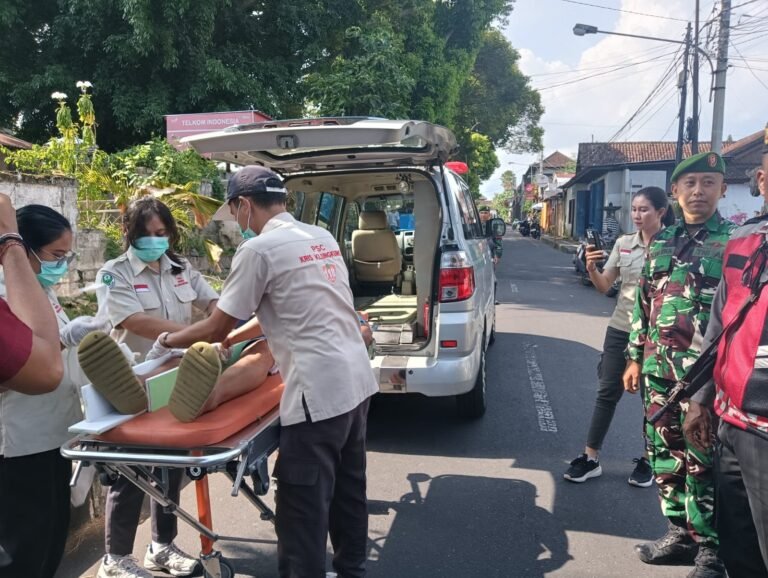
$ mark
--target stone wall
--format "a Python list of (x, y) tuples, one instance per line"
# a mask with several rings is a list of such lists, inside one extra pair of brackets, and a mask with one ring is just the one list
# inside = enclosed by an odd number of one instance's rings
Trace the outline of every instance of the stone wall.
[(78, 255), (69, 274), (57, 289), (58, 295), (67, 296), (76, 293), (78, 288), (95, 280), (96, 273), (103, 263), (106, 246), (106, 238), (102, 231), (94, 230), (78, 230), (77, 183), (74, 179), (59, 177), (46, 177), (0, 172), (0, 191), (9, 195), (14, 206), (18, 208), (31, 204), (45, 205), (64, 215), (71, 222), (75, 236), (74, 250)]

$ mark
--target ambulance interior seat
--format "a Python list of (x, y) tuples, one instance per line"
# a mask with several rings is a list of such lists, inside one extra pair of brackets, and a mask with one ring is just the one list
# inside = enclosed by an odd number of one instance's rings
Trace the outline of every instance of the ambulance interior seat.
[(398, 284), (402, 266), (402, 253), (397, 239), (394, 232), (389, 228), (385, 211), (362, 211), (359, 216), (359, 228), (352, 233), (351, 242), (354, 276), (358, 285), (363, 286), (394, 286)]

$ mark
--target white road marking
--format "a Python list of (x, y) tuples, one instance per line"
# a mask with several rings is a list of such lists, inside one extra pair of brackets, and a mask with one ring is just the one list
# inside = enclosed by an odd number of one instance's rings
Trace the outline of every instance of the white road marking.
[(510, 283), (510, 288), (512, 293), (518, 293), (518, 288), (516, 284), (512, 283)]
[(558, 432), (557, 423), (552, 408), (550, 404), (547, 391), (539, 365), (536, 358), (535, 345), (527, 343), (524, 345), (526, 364), (531, 388), (538, 418), (539, 430), (545, 432)]

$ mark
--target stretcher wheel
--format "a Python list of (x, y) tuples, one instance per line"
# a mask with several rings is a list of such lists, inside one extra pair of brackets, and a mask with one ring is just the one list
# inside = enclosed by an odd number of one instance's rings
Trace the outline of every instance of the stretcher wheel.
[[(221, 578), (233, 578), (235, 575), (234, 569), (232, 567), (229, 562), (225, 561), (224, 559), (220, 559), (219, 563), (221, 572)], [(204, 578), (214, 578), (214, 576), (208, 572), (204, 570), (203, 574)]]
[(207, 472), (205, 468), (194, 466), (187, 468), (187, 475), (191, 480), (196, 481), (201, 479), (205, 476)]
[(118, 478), (116, 474), (110, 472), (102, 471), (99, 474), (99, 480), (100, 484), (104, 487), (109, 487), (115, 484)]

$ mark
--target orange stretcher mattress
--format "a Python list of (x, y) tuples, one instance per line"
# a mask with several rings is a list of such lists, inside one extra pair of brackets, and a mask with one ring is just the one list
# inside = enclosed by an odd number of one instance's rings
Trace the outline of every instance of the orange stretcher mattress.
[(98, 436), (99, 440), (126, 445), (145, 445), (157, 448), (195, 448), (215, 445), (235, 434), (267, 414), (279, 405), (284, 386), (281, 378), (279, 374), (269, 377), (259, 388), (223, 404), (213, 411), (203, 414), (193, 422), (187, 423), (180, 422), (173, 417), (166, 406), (155, 412), (142, 414)]

